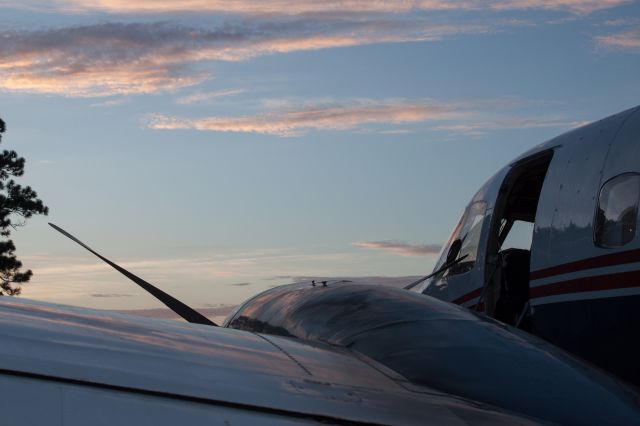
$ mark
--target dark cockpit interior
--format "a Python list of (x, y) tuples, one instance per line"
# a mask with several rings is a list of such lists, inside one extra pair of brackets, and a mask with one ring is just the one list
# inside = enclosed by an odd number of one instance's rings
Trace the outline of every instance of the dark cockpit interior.
[(485, 312), (503, 322), (525, 329), (529, 329), (529, 277), (532, 240), (538, 203), (546, 174), (553, 152), (548, 151), (515, 164), (503, 182), (497, 202), (489, 240), (487, 262), (487, 286), (484, 300)]

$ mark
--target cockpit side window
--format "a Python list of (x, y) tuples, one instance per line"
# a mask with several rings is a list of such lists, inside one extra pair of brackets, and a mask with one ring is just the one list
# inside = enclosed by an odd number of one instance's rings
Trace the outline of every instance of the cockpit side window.
[(500, 246), (500, 251), (511, 249), (518, 249), (530, 251), (531, 249), (534, 226), (533, 222), (518, 220), (509, 220), (509, 221), (502, 219), (506, 223), (501, 228), (499, 238), (502, 242)]
[(457, 258), (460, 259), (464, 256), (466, 256), (462, 261), (447, 270), (448, 275), (453, 275), (463, 273), (472, 269), (475, 263), (477, 257), (481, 233), (487, 206), (486, 202), (482, 201), (477, 201), (471, 203), (467, 208), (451, 236), (434, 270), (440, 268), (445, 262), (451, 244), (458, 239), (462, 242)]
[(608, 248), (622, 247), (632, 241), (635, 237), (638, 217), (638, 206), (640, 199), (640, 175), (635, 173), (624, 173), (605, 182), (600, 191), (594, 227), (594, 241), (597, 246)]

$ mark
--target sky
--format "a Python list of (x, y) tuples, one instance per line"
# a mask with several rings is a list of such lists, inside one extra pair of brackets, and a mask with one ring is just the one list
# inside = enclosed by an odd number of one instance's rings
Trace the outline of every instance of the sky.
[(155, 311), (161, 305), (126, 279), (50, 228), (48, 220), (62, 227), (98, 251), (190, 305), (216, 313), (270, 287), (312, 277), (372, 277), (370, 281), (402, 283), (429, 272), (468, 201), (485, 180), (520, 153), (563, 132), (640, 104), (640, 3), (626, 0), (418, 0), (414, 1), (156, 0), (0, 0), (0, 117), (8, 124), (2, 148), (15, 150), (27, 159), (26, 172), (19, 182), (33, 187), (50, 209), (49, 217), (37, 217), (13, 233), (19, 259), (35, 273), (21, 297), (102, 309)]

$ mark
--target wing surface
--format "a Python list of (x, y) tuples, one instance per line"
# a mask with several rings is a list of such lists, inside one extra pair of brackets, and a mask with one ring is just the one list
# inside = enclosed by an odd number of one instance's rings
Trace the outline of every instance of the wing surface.
[[(279, 416), (301, 422), (373, 424), (531, 424), (528, 420), (500, 412), (491, 408), (426, 388), (408, 387), (402, 377), (363, 357), (359, 357), (347, 350), (288, 338), (264, 335), (243, 331), (137, 317), (103, 311), (91, 310), (2, 297), (0, 301), (0, 384), (17, 378), (62, 386), (88, 387), (114, 396), (124, 394), (196, 405), (200, 407), (221, 407), (264, 416)], [(3, 404), (9, 405), (10, 392), (3, 396)]]

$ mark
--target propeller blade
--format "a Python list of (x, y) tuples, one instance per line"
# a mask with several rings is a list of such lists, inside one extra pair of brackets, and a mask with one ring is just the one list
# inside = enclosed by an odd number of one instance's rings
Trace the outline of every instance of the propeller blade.
[(78, 244), (108, 264), (155, 297), (170, 309), (188, 322), (213, 326), (218, 326), (216, 324), (198, 312), (161, 290), (104, 257), (92, 249), (75, 237), (61, 228), (50, 222), (49, 225), (62, 234)]

